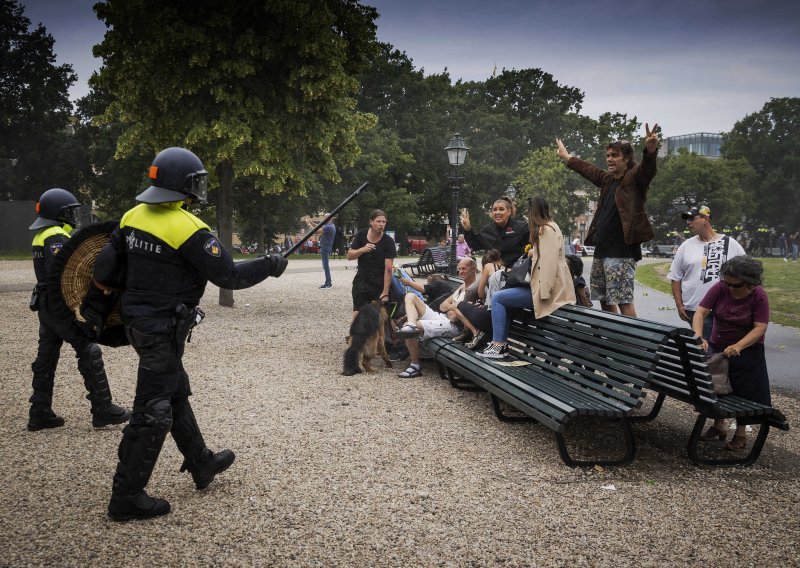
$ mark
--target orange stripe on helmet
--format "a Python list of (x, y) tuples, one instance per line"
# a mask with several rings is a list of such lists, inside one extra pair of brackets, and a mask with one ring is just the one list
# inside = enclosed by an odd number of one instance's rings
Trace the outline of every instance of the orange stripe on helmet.
[(154, 166), (150, 166), (149, 173), (149, 178), (152, 179), (157, 179), (158, 169), (158, 167), (153, 165)]

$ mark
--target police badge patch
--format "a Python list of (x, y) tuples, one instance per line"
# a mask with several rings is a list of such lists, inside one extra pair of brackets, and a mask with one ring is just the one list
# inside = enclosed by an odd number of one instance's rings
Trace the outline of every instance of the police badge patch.
[(56, 255), (58, 254), (64, 244), (61, 242), (55, 242), (57, 243), (52, 243), (50, 246), (50, 250), (51, 254)]
[(207, 240), (204, 246), (204, 250), (210, 255), (214, 257), (221, 257), (221, 245), (216, 237), (212, 237)]

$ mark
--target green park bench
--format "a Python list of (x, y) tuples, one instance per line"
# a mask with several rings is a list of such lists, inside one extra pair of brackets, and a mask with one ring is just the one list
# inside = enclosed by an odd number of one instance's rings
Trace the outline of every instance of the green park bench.
[(449, 268), (449, 256), (450, 249), (447, 247), (432, 247), (424, 249), (416, 262), (402, 264), (402, 268), (409, 270), (414, 277), (427, 276), (434, 273), (447, 273)]
[[(522, 361), (528, 365), (516, 367), (499, 366), (494, 360), (482, 358), (448, 339), (434, 338), (425, 342), (432, 353), (441, 377), (457, 388), (480, 388), (488, 391), (494, 412), (500, 420), (533, 420), (553, 430), (561, 459), (570, 467), (597, 465), (626, 465), (633, 460), (636, 449), (631, 423), (655, 419), (667, 395), (694, 405), (699, 414), (687, 447), (689, 458), (697, 464), (718, 466), (751, 465), (760, 454), (770, 426), (788, 430), (788, 424), (780, 411), (733, 396), (717, 397), (713, 392), (704, 353), (691, 330), (568, 304), (546, 318), (535, 320), (528, 311), (520, 311), (512, 321), (509, 337), (510, 360)], [(749, 456), (739, 459), (712, 459), (699, 456), (696, 446), (706, 418), (754, 416), (762, 426)], [(624, 456), (577, 461), (569, 455), (564, 436), (570, 421), (576, 418), (618, 422), (625, 447)], [(645, 388), (659, 393), (650, 412), (644, 415), (634, 413), (645, 397)], [(522, 416), (510, 416), (501, 409), (501, 401), (521, 412)]]
[[(658, 415), (664, 400), (667, 396), (693, 406), (699, 412), (687, 446), (688, 457), (696, 464), (719, 467), (752, 465), (760, 455), (771, 426), (788, 432), (790, 426), (784, 415), (775, 408), (732, 395), (718, 395), (714, 393), (706, 356), (702, 348), (700, 339), (688, 328), (679, 328), (677, 336), (673, 336), (663, 348), (656, 367), (648, 380), (647, 388), (659, 393), (651, 410), (647, 415), (634, 417), (634, 421), (651, 421)], [(748, 422), (759, 425), (759, 432), (752, 444), (750, 452), (746, 456), (723, 459), (702, 456), (698, 449), (701, 434), (707, 420), (717, 418), (747, 418)]]

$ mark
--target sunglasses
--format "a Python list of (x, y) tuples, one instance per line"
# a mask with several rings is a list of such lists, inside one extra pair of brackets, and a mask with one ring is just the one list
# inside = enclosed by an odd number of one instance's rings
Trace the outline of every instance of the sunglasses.
[(730, 288), (733, 289), (738, 289), (743, 287), (747, 285), (745, 282), (741, 282), (734, 284), (727, 281), (723, 280), (724, 284)]

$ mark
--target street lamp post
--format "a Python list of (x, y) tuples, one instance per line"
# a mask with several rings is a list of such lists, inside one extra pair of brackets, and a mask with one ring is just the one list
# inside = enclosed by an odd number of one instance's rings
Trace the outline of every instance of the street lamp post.
[(454, 277), (457, 273), (457, 259), (458, 217), (458, 200), (460, 187), (458, 186), (465, 177), (457, 175), (457, 168), (461, 166), (464, 162), (469, 149), (466, 145), (463, 138), (460, 134), (454, 134), (445, 150), (447, 151), (448, 158), (451, 168), (451, 172), (449, 178), (453, 196), (453, 205), (451, 223), (451, 249), (449, 263), (449, 274)]

